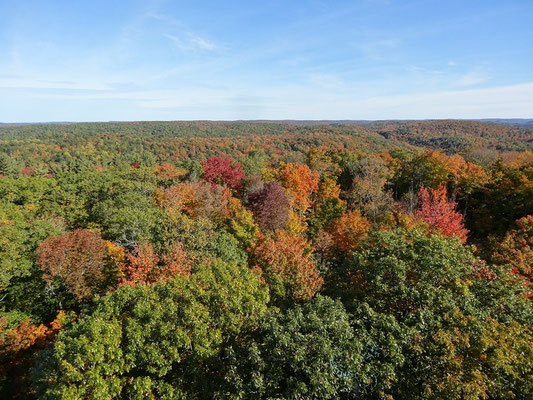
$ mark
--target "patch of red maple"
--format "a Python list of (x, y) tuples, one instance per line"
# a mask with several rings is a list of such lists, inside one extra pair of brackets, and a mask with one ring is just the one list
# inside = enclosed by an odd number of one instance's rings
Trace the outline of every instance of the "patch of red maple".
[(234, 163), (230, 158), (219, 156), (215, 156), (209, 158), (202, 163), (202, 166), (204, 174), (204, 178), (213, 185), (218, 184), (223, 184), (234, 190), (239, 190), (241, 186), (241, 183), (245, 175), (240, 164)]
[(462, 243), (466, 242), (468, 231), (464, 226), (462, 214), (456, 211), (456, 202), (447, 200), (447, 191), (445, 186), (441, 184), (435, 189), (428, 189), (422, 185), (418, 194), (419, 200), (419, 206), (416, 212), (416, 217), (428, 224), (430, 231), (434, 231), (446, 236), (456, 236)]

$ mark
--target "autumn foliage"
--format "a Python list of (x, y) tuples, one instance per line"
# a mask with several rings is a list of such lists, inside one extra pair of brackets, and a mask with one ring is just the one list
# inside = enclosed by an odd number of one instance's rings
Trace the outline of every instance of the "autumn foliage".
[(66, 286), (67, 290), (79, 300), (87, 300), (97, 293), (103, 293), (108, 289), (107, 285), (111, 277), (105, 273), (112, 270), (109, 265), (113, 258), (108, 257), (111, 248), (101, 237), (99, 233), (83, 229), (77, 229), (59, 236), (49, 238), (41, 243), (37, 251), (38, 262), (43, 272), (43, 278), (53, 289), (58, 283)]
[(443, 185), (439, 185), (436, 189), (428, 189), (422, 186), (418, 194), (419, 200), (419, 206), (416, 212), (416, 217), (428, 224), (430, 232), (437, 232), (445, 236), (455, 236), (463, 243), (467, 240), (468, 230), (464, 227), (463, 216), (455, 210), (457, 202), (447, 200), (447, 190)]
[(531, 292), (533, 251), (533, 152), (533, 129), (461, 121), (379, 122), (360, 124), (159, 122), (0, 126), (0, 399), (157, 399), (162, 398), (309, 399), (528, 399), (533, 391), (531, 372), (533, 366)]
[(20, 352), (28, 349), (33, 346), (42, 347), (45, 345), (46, 341), (54, 338), (61, 328), (66, 319), (66, 315), (64, 311), (60, 311), (55, 319), (47, 326), (43, 324), (38, 325), (31, 323), (30, 317), (19, 322), (14, 328), (6, 329), (7, 321), (5, 317), (0, 318), (0, 354), (3, 357), (8, 357)]
[(136, 248), (133, 252), (127, 255), (127, 263), (122, 271), (124, 275), (120, 283), (122, 285), (154, 284), (160, 282), (170, 279), (178, 275), (183, 276), (189, 275), (191, 267), (182, 244), (178, 242), (170, 249), (169, 253), (160, 257), (155, 251), (151, 243), (145, 243)]
[(159, 164), (154, 167), (154, 172), (156, 176), (166, 179), (171, 180), (177, 179), (182, 177), (186, 174), (186, 170), (180, 169), (169, 163), (165, 163), (163, 164)]
[(277, 172), (278, 178), (288, 193), (291, 200), (291, 204), (297, 211), (304, 212), (313, 204), (313, 202), (310, 196), (318, 190), (319, 178), (318, 172), (310, 169), (307, 165), (300, 164), (288, 163), (279, 168)]
[(285, 227), (289, 221), (290, 202), (281, 184), (275, 181), (263, 184), (263, 187), (251, 193), (248, 199), (248, 205), (260, 227), (266, 230), (274, 230)]
[(323, 279), (318, 273), (315, 262), (310, 257), (312, 249), (308, 241), (299, 236), (289, 234), (283, 231), (277, 231), (274, 235), (264, 238), (254, 251), (253, 258), (255, 264), (261, 268), (265, 279), (269, 285), (274, 296), (279, 299), (294, 299), (299, 300), (311, 298), (321, 287), (323, 283)]
[(331, 237), (336, 247), (347, 253), (357, 249), (369, 230), (371, 225), (369, 221), (362, 217), (358, 210), (354, 210), (346, 213), (336, 220), (332, 221), (327, 230)]
[(170, 215), (176, 215), (184, 213), (194, 218), (198, 216), (202, 216), (213, 219), (225, 218), (228, 214), (228, 206), (231, 195), (228, 189), (219, 185), (213, 185), (203, 182), (195, 182), (193, 183), (179, 183), (156, 193), (156, 200)]
[(12, 327), (8, 327), (8, 322), (6, 317), (0, 317), (0, 376), (12, 380), (13, 384), (19, 386), (23, 385), (26, 386), (25, 394), (29, 391), (27, 379), (28, 377), (23, 375), (19, 375), (14, 371), (27, 369), (33, 364), (35, 352), (42, 349), (48, 344), (54, 341), (56, 336), (68, 318), (65, 312), (59, 311), (56, 318), (47, 325), (43, 324), (36, 324), (32, 323), (30, 318), (26, 318)]
[(244, 177), (244, 173), (240, 164), (234, 164), (231, 159), (219, 156), (215, 156), (207, 159), (202, 164), (205, 179), (212, 184), (221, 184), (235, 190), (240, 189), (242, 180)]
[(497, 241), (490, 260), (498, 264), (507, 264), (511, 266), (513, 273), (518, 274), (525, 280), (525, 285), (530, 287), (533, 276), (533, 216), (529, 215), (516, 221), (516, 228), (509, 231), (501, 241)]

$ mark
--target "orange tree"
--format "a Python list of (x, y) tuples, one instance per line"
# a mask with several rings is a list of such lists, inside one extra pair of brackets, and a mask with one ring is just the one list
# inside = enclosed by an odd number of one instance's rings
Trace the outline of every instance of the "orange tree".
[(322, 286), (323, 280), (318, 273), (315, 262), (311, 258), (311, 251), (310, 242), (297, 235), (292, 235), (280, 230), (264, 238), (253, 251), (252, 258), (252, 265), (260, 267), (264, 278), (269, 286), (273, 300), (280, 303), (311, 298)]
[(310, 196), (318, 190), (319, 176), (318, 172), (311, 170), (307, 165), (299, 164), (289, 163), (280, 167), (277, 171), (278, 178), (287, 191), (291, 200), (292, 205), (297, 211), (303, 213), (313, 204), (313, 202)]

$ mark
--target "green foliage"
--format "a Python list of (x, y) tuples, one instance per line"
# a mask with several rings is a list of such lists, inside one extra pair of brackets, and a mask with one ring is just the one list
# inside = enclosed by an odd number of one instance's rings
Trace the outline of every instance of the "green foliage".
[(158, 234), (159, 225), (159, 221), (162, 217), (162, 213), (145, 194), (130, 192), (116, 194), (118, 195), (113, 198), (109, 198), (98, 203), (92, 211), (94, 216), (95, 223), (102, 227), (103, 237), (116, 242), (123, 246), (131, 247), (136, 244), (148, 241), (155, 241)]
[(193, 219), (184, 214), (181, 214), (175, 217), (166, 218), (161, 226), (161, 235), (163, 247), (169, 247), (177, 241), (182, 243), (191, 258), (198, 261), (219, 258), (225, 261), (234, 263), (245, 264), (247, 257), (244, 250), (235, 237), (226, 231), (221, 229), (217, 229), (217, 224), (210, 220), (204, 217), (200, 217)]
[(7, 177), (17, 177), (20, 169), (20, 164), (19, 166), (14, 158), (4, 153), (0, 153), (0, 175)]
[[(98, 301), (93, 311), (65, 330), (61, 332), (53, 348), (43, 356), (36, 372), (43, 385), (42, 398), (66, 399), (151, 398), (183, 398), (189, 389), (188, 381), (183, 382), (182, 368), (186, 365), (194, 364), (193, 360), (205, 360), (217, 354), (223, 342), (236, 335), (243, 329), (255, 327), (266, 310), (267, 294), (254, 273), (238, 266), (215, 260), (211, 265), (198, 267), (198, 271), (188, 279), (179, 279), (151, 287), (144, 286), (124, 287)], [(194, 377), (194, 371), (187, 372)]]
[(261, 328), (251, 337), (227, 350), (224, 362), (226, 366), (226, 383), (225, 392), (218, 393), (218, 398), (247, 399), (253, 393), (255, 397), (262, 399), (301, 399), (305, 398), (328, 399), (335, 399), (350, 392), (359, 382), (360, 377), (358, 373), (362, 363), (361, 354), (362, 344), (355, 335), (350, 325), (349, 317), (341, 304), (326, 297), (318, 296), (309, 303), (289, 309), (285, 312), (272, 314), (261, 324)]
[(346, 204), (337, 198), (328, 198), (318, 204), (317, 204), (308, 220), (309, 226), (309, 234), (314, 237), (318, 231), (327, 227), (332, 221), (341, 217), (344, 213), (346, 209)]
[(0, 203), (0, 311), (4, 312), (19, 311), (36, 316), (39, 321), (40, 314), (39, 310), (43, 305), (45, 295), (44, 286), (40, 276), (40, 270), (36, 263), (36, 250), (38, 245), (49, 236), (58, 234), (64, 229), (60, 219), (39, 217), (32, 207), (17, 206), (10, 203)]
[[(347, 265), (345, 283), (343, 287), (345, 301), (356, 310), (361, 301), (367, 303), (373, 311), (394, 318), (404, 338), (401, 344), (404, 361), (395, 371), (397, 383), (390, 392), (401, 397), (408, 393), (411, 398), (465, 398), (474, 399), (486, 397), (502, 398), (509, 394), (520, 396), (530, 390), (530, 380), (525, 372), (528, 368), (524, 351), (529, 352), (525, 343), (531, 338), (531, 309), (520, 294), (520, 285), (508, 281), (511, 274), (489, 274), (491, 283), (484, 282), (477, 268), (482, 261), (475, 258), (470, 248), (464, 247), (456, 240), (433, 235), (429, 236), (417, 230), (407, 231), (402, 229), (395, 231), (383, 231), (373, 234)], [(504, 338), (517, 334), (517, 342), (506, 342)], [(505, 311), (506, 304), (510, 302), (512, 311)], [(520, 315), (519, 319), (513, 319), (514, 312)]]

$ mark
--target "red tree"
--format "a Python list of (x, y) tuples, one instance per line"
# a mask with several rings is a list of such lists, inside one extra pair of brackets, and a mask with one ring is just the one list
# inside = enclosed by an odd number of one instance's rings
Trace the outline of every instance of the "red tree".
[(242, 180), (245, 176), (240, 164), (233, 164), (232, 159), (219, 156), (215, 156), (205, 160), (202, 164), (205, 179), (212, 184), (222, 184), (236, 190), (240, 189)]
[(263, 188), (256, 190), (249, 195), (248, 203), (250, 209), (254, 215), (256, 221), (262, 229), (269, 230), (274, 230), (284, 228), (287, 224), (289, 220), (290, 202), (281, 184), (275, 181), (264, 184)]
[(138, 247), (131, 253), (127, 255), (128, 262), (124, 269), (124, 275), (121, 282), (122, 285), (129, 285), (146, 284), (151, 282), (154, 280), (155, 270), (160, 259), (150, 243), (144, 243)]
[(467, 238), (468, 231), (464, 226), (463, 221), (463, 217), (459, 212), (455, 211), (456, 206), (456, 202), (447, 200), (447, 192), (445, 186), (440, 185), (435, 189), (428, 189), (422, 186), (418, 194), (419, 200), (419, 205), (416, 211), (416, 217), (428, 224), (430, 231), (439, 233), (446, 236), (454, 236), (460, 239), (464, 243)]

